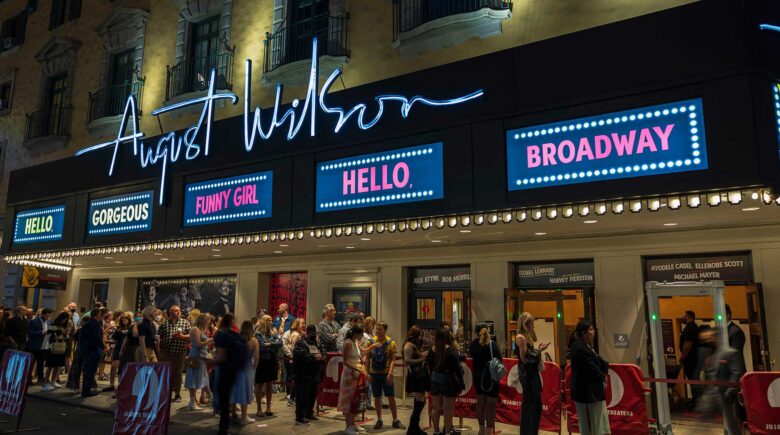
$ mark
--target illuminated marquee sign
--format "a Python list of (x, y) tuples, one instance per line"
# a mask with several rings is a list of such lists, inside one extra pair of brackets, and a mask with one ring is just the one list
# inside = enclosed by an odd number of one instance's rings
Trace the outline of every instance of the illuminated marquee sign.
[(152, 228), (153, 191), (148, 191), (140, 192), (98, 199), (90, 201), (88, 216), (87, 232), (89, 236), (98, 236), (148, 231)]
[(518, 129), (507, 132), (508, 189), (512, 191), (560, 185), (707, 169), (707, 161), (703, 111), (701, 98), (684, 101)]
[(185, 185), (184, 218), (184, 226), (189, 227), (217, 223), (232, 222), (268, 218), (272, 216), (272, 195), (273, 175), (272, 171), (264, 171), (245, 175), (189, 184)]
[(774, 110), (776, 121), (776, 128), (778, 143), (778, 150), (780, 155), (780, 84), (773, 85), (774, 103)]
[[(282, 113), (282, 85), (277, 85), (275, 102), (269, 119), (263, 122), (262, 110), (259, 106), (252, 110), (250, 106), (251, 96), (252, 65), (251, 60), (245, 60), (245, 84), (243, 126), (245, 151), (251, 152), (257, 139), (268, 140), (277, 128), (287, 127), (286, 137), (288, 141), (296, 137), (308, 119), (310, 137), (316, 136), (316, 114), (320, 111), (324, 114), (337, 117), (333, 131), (338, 134), (352, 117), (359, 128), (366, 131), (375, 126), (382, 118), (387, 103), (399, 104), (402, 118), (407, 118), (414, 104), (434, 107), (456, 105), (481, 97), (484, 93), (481, 89), (453, 99), (436, 100), (417, 95), (411, 98), (400, 95), (385, 94), (374, 97), (370, 112), (376, 115), (366, 117), (367, 104), (359, 103), (350, 108), (331, 106), (326, 101), (329, 90), (341, 73), (339, 68), (333, 72), (318, 93), (318, 59), (317, 38), (313, 38), (312, 58), (307, 91), (305, 100), (294, 99), (288, 109)], [(153, 116), (191, 106), (202, 105), (200, 116), (196, 123), (177, 136), (175, 132), (164, 133), (154, 146), (148, 146), (141, 140), (146, 135), (139, 130), (136, 100), (132, 95), (128, 97), (116, 139), (82, 149), (74, 155), (78, 156), (105, 148), (113, 149), (108, 174), (113, 175), (120, 145), (132, 143), (133, 155), (138, 158), (142, 168), (157, 165), (161, 167), (159, 203), (163, 202), (168, 165), (176, 163), (183, 154), (186, 161), (209, 155), (211, 130), (213, 123), (214, 101), (226, 99), (236, 104), (239, 98), (231, 92), (215, 92), (216, 72), (212, 68), (207, 92), (204, 96), (158, 108), (151, 112)]]
[(440, 199), (443, 197), (443, 144), (439, 142), (430, 144), (317, 163), (316, 198), (316, 212), (322, 212)]
[(57, 205), (58, 206), (23, 211), (16, 214), (13, 241), (14, 244), (23, 244), (54, 241), (62, 239), (63, 235), (65, 212), (65, 205)]

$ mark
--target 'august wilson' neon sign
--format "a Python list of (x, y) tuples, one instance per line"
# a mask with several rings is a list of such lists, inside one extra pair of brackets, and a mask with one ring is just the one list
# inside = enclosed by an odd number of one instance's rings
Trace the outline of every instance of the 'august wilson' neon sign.
[[(338, 117), (333, 131), (338, 134), (352, 117), (359, 129), (367, 130), (375, 126), (383, 116), (386, 103), (399, 102), (401, 116), (406, 119), (414, 105), (445, 106), (460, 104), (485, 95), (482, 89), (453, 99), (435, 100), (420, 96), (409, 97), (390, 94), (373, 97), (378, 109), (373, 117), (366, 114), (368, 106), (362, 102), (349, 109), (327, 105), (327, 93), (342, 71), (337, 68), (325, 82), (318, 94), (318, 76), (317, 37), (312, 40), (312, 59), (305, 101), (294, 99), (289, 108), (281, 114), (282, 84), (277, 84), (275, 101), (269, 120), (263, 120), (261, 107), (255, 107), (253, 115), (250, 107), (252, 62), (248, 58), (245, 62), (244, 127), (244, 145), (247, 152), (252, 151), (256, 140), (268, 140), (277, 128), (287, 127), (286, 137), (289, 142), (296, 137), (308, 119), (310, 136), (316, 136), (316, 115), (318, 111)], [(162, 135), (154, 146), (148, 146), (141, 140), (146, 136), (138, 129), (137, 102), (132, 94), (127, 99), (116, 139), (87, 147), (77, 152), (76, 156), (106, 148), (114, 148), (108, 174), (113, 175), (120, 145), (132, 143), (133, 155), (137, 157), (142, 168), (157, 165), (161, 166), (160, 192), (158, 202), (163, 202), (168, 165), (176, 163), (182, 156), (187, 160), (209, 155), (211, 131), (214, 118), (214, 101), (229, 100), (233, 104), (238, 103), (238, 97), (230, 92), (215, 92), (215, 72), (212, 68), (207, 92), (204, 96), (165, 106), (152, 111), (153, 116), (187, 107), (201, 105), (201, 113), (196, 123), (179, 135), (172, 131)], [(203, 129), (204, 133), (202, 141), (197, 139)]]

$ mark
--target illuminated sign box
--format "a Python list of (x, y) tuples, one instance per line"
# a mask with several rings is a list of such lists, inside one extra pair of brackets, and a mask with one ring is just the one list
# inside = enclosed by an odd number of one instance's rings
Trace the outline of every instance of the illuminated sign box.
[(317, 163), (316, 196), (316, 212), (324, 212), (440, 199), (444, 196), (443, 180), (443, 143), (435, 143)]
[(512, 130), (507, 132), (508, 190), (513, 191), (527, 189), (614, 179), (629, 178), (706, 169), (707, 161), (703, 111), (701, 98), (678, 102)]
[(774, 111), (776, 119), (776, 128), (778, 143), (778, 151), (780, 155), (780, 84), (773, 85), (774, 103)]
[(87, 229), (88, 236), (99, 236), (149, 231), (152, 225), (153, 191), (146, 191), (98, 199), (90, 201), (89, 206)]
[(65, 205), (55, 206), (31, 210), (27, 210), (16, 214), (13, 241), (14, 244), (24, 244), (55, 241), (62, 239), (63, 235), (65, 212)]
[(264, 171), (240, 176), (187, 184), (185, 188), (184, 209), (184, 226), (188, 227), (218, 223), (244, 221), (272, 217), (272, 197), (273, 171)]

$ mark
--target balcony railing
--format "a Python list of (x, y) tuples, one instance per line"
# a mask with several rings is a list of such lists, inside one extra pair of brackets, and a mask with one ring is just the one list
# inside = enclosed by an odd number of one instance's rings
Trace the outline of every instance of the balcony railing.
[(310, 21), (292, 24), (280, 29), (275, 34), (267, 33), (265, 43), (264, 72), (268, 72), (286, 64), (311, 58), (312, 52), (312, 37), (318, 37), (318, 57), (323, 55), (336, 56), (348, 56), (348, 16), (337, 16), (321, 15)]
[(72, 107), (56, 107), (42, 109), (26, 115), (26, 127), (25, 140), (28, 140), (40, 137), (49, 136), (69, 136), (71, 115)]
[(394, 30), (393, 39), (395, 40), (399, 33), (407, 32), (426, 23), (449, 16), (477, 11), (486, 8), (496, 10), (511, 10), (512, 6), (511, 0), (393, 0), (394, 8)]
[(208, 56), (189, 58), (172, 67), (167, 67), (166, 100), (170, 100), (178, 96), (192, 92), (204, 91), (208, 89), (211, 70), (216, 69), (215, 89), (232, 89), (233, 53), (227, 50), (221, 53)]
[(93, 93), (89, 93), (88, 124), (97, 119), (121, 115), (124, 111), (125, 104), (128, 96), (131, 95), (135, 96), (137, 104), (137, 108), (141, 108), (141, 100), (143, 88), (143, 81), (138, 81), (134, 83), (125, 83), (103, 88)]

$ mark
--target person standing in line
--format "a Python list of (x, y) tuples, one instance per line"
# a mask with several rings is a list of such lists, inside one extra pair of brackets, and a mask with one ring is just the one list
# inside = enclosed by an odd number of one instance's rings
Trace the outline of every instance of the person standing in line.
[[(278, 356), (281, 350), (282, 344), (281, 340), (274, 332), (272, 325), (272, 319), (268, 314), (259, 319), (259, 324), (255, 336), (259, 343), (259, 362), (255, 374), (255, 394), (257, 402), (257, 416), (261, 417), (266, 416), (268, 417), (273, 416), (271, 405), (273, 393), (273, 383), (277, 380), (279, 365)], [(264, 392), (266, 408), (264, 413), (261, 412), (261, 400)]]
[(80, 334), (78, 350), (82, 373), (82, 390), (81, 397), (83, 398), (95, 396), (98, 393), (92, 391), (94, 381), (97, 370), (105, 345), (103, 338), (103, 331), (102, 318), (106, 311), (105, 307), (97, 310), (93, 310), (89, 318), (84, 320), (80, 329)]
[[(366, 348), (361, 348), (360, 344), (363, 334), (363, 330), (358, 327), (352, 329), (345, 339), (343, 357), (343, 366), (340, 381), (338, 404), (337, 409), (343, 413), (345, 418), (345, 435), (356, 435), (362, 430), (355, 421), (355, 417), (361, 409), (362, 405), (355, 400), (360, 388), (365, 380), (366, 374), (366, 368), (361, 362), (361, 358), (369, 353), (375, 347), (379, 345), (376, 343)], [(318, 338), (321, 332), (318, 327)]]
[(214, 356), (215, 370), (215, 382), (216, 388), (215, 407), (219, 412), (219, 428), (218, 435), (228, 435), (230, 420), (230, 394), (236, 378), (236, 374), (244, 367), (247, 357), (247, 346), (241, 335), (233, 331), (235, 320), (233, 314), (227, 313), (221, 319), (218, 330), (214, 338), (215, 352)]
[(335, 320), (336, 312), (335, 306), (332, 304), (326, 304), (323, 311), (323, 318), (317, 326), (319, 343), (325, 352), (338, 352), (337, 345), (337, 340), (340, 327), (339, 323)]
[[(370, 342), (373, 337), (376, 323), (376, 319), (370, 316), (363, 318), (363, 338), (361, 342), (364, 347), (369, 345)], [(367, 398), (365, 408), (372, 411), (375, 410), (373, 403), (373, 396), (370, 382), (367, 385)]]
[(585, 435), (601, 435), (610, 434), (609, 418), (605, 400), (605, 384), (609, 369), (609, 363), (598, 355), (593, 348), (594, 341), (596, 334), (595, 328), (587, 321), (583, 320), (578, 323), (574, 332), (574, 340), (570, 346), (569, 357), (571, 364), (571, 397), (575, 404), (579, 422), (580, 434)]
[(65, 356), (67, 348), (68, 332), (68, 324), (69, 314), (64, 312), (59, 314), (48, 328), (49, 353), (46, 359), (46, 373), (44, 377), (44, 383), (43, 391), (50, 391), (61, 387), (58, 381), (61, 368), (65, 366)]
[[(453, 425), (454, 406), (455, 400), (465, 388), (463, 372), (460, 366), (460, 355), (453, 342), (453, 336), (449, 328), (443, 327), (437, 331), (433, 347), (426, 357), (426, 363), (431, 371), (431, 383), (432, 407), (431, 418), (434, 430), (434, 435), (456, 435), (461, 433), (454, 430)], [(443, 415), (444, 426), (440, 426), (440, 419)]]
[[(711, 328), (703, 331), (700, 335), (700, 339), (703, 358), (701, 367), (707, 381), (737, 383), (746, 372), (744, 361), (737, 350), (730, 347), (725, 347), (721, 344), (720, 333), (717, 329)], [(707, 386), (705, 392), (700, 396), (703, 398), (708, 395), (706, 391), (711, 391), (714, 398), (711, 411), (719, 409), (723, 414), (724, 435), (742, 435), (741, 422), (738, 415), (738, 387)], [(704, 352), (706, 348), (708, 352)]]
[(397, 429), (407, 429), (397, 417), (397, 408), (394, 391), (393, 378), (397, 348), (396, 341), (386, 335), (388, 324), (383, 321), (377, 321), (375, 328), (375, 335), (369, 343), (371, 345), (376, 344), (369, 356), (368, 382), (372, 385), (377, 418), (374, 430), (378, 430), (383, 427), (382, 412), (382, 396), (387, 397), (392, 417), (392, 428)]
[(520, 427), (520, 435), (538, 435), (542, 409), (542, 388), (540, 374), (544, 367), (542, 357), (542, 353), (549, 347), (549, 343), (540, 343), (538, 348), (534, 347), (537, 337), (535, 333), (535, 319), (529, 312), (523, 312), (519, 320), (519, 332), (515, 339), (516, 349), (516, 355), (519, 361), (518, 368), (518, 374), (523, 390)]
[(182, 311), (178, 305), (172, 305), (169, 310), (169, 318), (161, 324), (158, 330), (160, 338), (160, 361), (171, 363), (173, 367), (172, 388), (172, 392), (174, 395), (173, 402), (181, 402), (182, 371), (184, 371), (187, 351), (187, 343), (190, 338), (190, 331), (191, 327), (188, 321), (182, 317)]
[(406, 435), (428, 435), (420, 428), (420, 423), (421, 415), (425, 406), (425, 393), (430, 390), (430, 382), (427, 365), (425, 363), (428, 352), (422, 352), (422, 331), (417, 326), (413, 326), (408, 330), (407, 339), (403, 347), (403, 352), (404, 362), (407, 368), (406, 385), (406, 393), (412, 392), (414, 396), (414, 405)]
[(278, 308), (278, 315), (274, 318), (272, 326), (276, 332), (278, 336), (282, 336), (286, 332), (290, 330), (295, 319), (296, 318), (289, 313), (289, 307), (287, 303), (281, 303)]
[(288, 406), (295, 406), (295, 393), (294, 385), (295, 371), (293, 365), (293, 353), (294, 343), (293, 338), (300, 335), (302, 323), (304, 331), (305, 329), (304, 319), (298, 318), (294, 319), (290, 328), (282, 336), (282, 346), (284, 357), (285, 370), (283, 374), (287, 375), (285, 379), (285, 389), (287, 393)]
[(211, 359), (209, 354), (208, 347), (213, 341), (212, 339), (207, 337), (205, 333), (211, 321), (209, 314), (199, 314), (195, 320), (193, 326), (190, 331), (190, 338), (191, 348), (188, 356), (189, 360), (197, 361), (196, 367), (189, 365), (186, 370), (185, 387), (188, 390), (190, 399), (187, 408), (190, 411), (198, 411), (202, 410), (197, 399), (197, 390), (207, 391), (210, 395), (209, 384), (209, 380), (207, 364)]
[(239, 405), (241, 410), (240, 424), (243, 425), (253, 424), (256, 420), (248, 417), (248, 405), (253, 401), (253, 394), (254, 378), (259, 357), (259, 345), (257, 340), (254, 336), (254, 326), (252, 322), (247, 320), (241, 323), (240, 332), (241, 337), (245, 342), (247, 357), (243, 368), (237, 372), (230, 397), (230, 401), (231, 405)]
[(153, 322), (157, 309), (150, 305), (141, 312), (143, 317), (140, 323), (134, 325), (132, 335), (138, 338), (138, 347), (136, 351), (135, 362), (158, 362), (157, 357), (159, 353), (159, 344), (156, 340), (156, 328)]
[[(682, 323), (685, 325), (681, 333), (679, 342), (680, 358), (680, 363), (683, 367), (684, 373), (687, 380), (699, 380), (700, 374), (696, 369), (698, 365), (698, 344), (699, 328), (695, 322), (696, 316), (693, 311), (685, 311)], [(692, 403), (695, 403), (698, 390), (698, 386), (691, 386)]]
[(79, 314), (77, 312), (77, 304), (74, 302), (72, 302), (67, 305), (67, 309), (71, 314), (71, 319), (75, 327), (79, 327), (80, 318)]
[(358, 327), (361, 319), (359, 314), (355, 313), (349, 316), (346, 322), (342, 326), (339, 330), (336, 342), (336, 348), (338, 352), (343, 352), (343, 344), (346, 336), (352, 328)]
[[(111, 365), (112, 361), (113, 351), (115, 344), (113, 340), (113, 334), (116, 328), (116, 324), (114, 321), (114, 313), (110, 311), (107, 311), (104, 316), (102, 322), (104, 334), (104, 342), (106, 345), (98, 370), (98, 379), (101, 381), (109, 380), (109, 376), (105, 372), (105, 367)], [(117, 316), (118, 318), (121, 314), (120, 312)]]
[(474, 330), (479, 336), (470, 344), (469, 351), (473, 361), (474, 384), (476, 391), (477, 405), (477, 417), (479, 425), (479, 435), (493, 435), (495, 430), (495, 420), (500, 384), (492, 379), (489, 366), (490, 362), (495, 358), (502, 362), (502, 357), (496, 343), (491, 339), (488, 327), (485, 323), (479, 323)]
[(24, 305), (19, 305), (14, 311), (13, 317), (9, 319), (6, 326), (8, 335), (13, 339), (16, 344), (18, 349), (26, 349), (28, 321), (26, 317), (27, 309)]
[(34, 360), (36, 377), (39, 384), (44, 384), (44, 369), (47, 350), (44, 346), (47, 336), (48, 322), (51, 310), (47, 308), (39, 311), (38, 315), (27, 323), (27, 341), (26, 350), (32, 353)]
[(315, 325), (309, 325), (305, 330), (305, 336), (301, 338), (296, 338), (293, 345), (293, 363), (295, 374), (295, 395), (296, 401), (295, 406), (295, 425), (309, 424), (307, 422), (319, 420), (314, 411), (316, 396), (322, 373), (322, 367), (325, 356), (320, 350), (317, 343), (317, 330)]
[(111, 365), (109, 382), (109, 386), (103, 389), (104, 392), (111, 392), (115, 391), (116, 382), (121, 374), (120, 369), (120, 364), (123, 346), (124, 346), (126, 337), (127, 336), (132, 324), (132, 313), (128, 312), (120, 313), (117, 317), (117, 324), (112, 335), (111, 339), (114, 344), (111, 359)]

